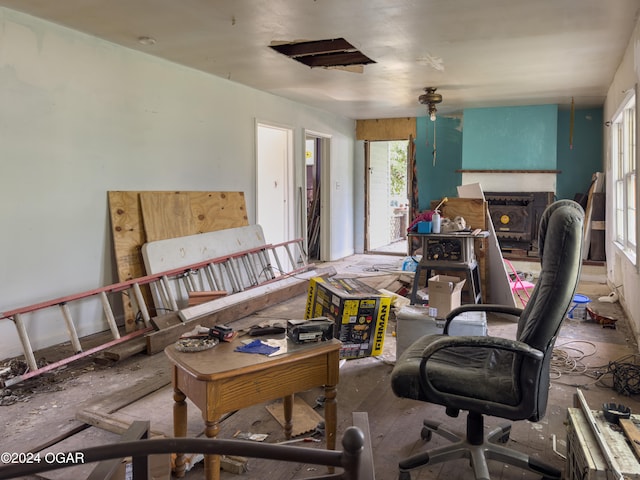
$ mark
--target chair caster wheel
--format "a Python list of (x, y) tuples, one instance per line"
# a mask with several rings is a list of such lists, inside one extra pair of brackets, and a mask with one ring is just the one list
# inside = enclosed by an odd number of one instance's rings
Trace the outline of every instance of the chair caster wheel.
[(431, 440), (433, 431), (426, 427), (423, 427), (421, 430), (421, 439), (425, 441), (425, 442), (429, 442)]
[(398, 480), (411, 480), (411, 476), (410, 472), (402, 472), (402, 471), (399, 473)]

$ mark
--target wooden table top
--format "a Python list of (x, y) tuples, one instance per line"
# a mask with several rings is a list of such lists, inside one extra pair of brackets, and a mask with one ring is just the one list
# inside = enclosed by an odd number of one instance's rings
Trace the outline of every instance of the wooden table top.
[(305, 358), (313, 357), (341, 349), (341, 342), (336, 339), (327, 341), (303, 344), (296, 344), (285, 338), (278, 338), (287, 352), (271, 356), (238, 352), (234, 351), (236, 347), (241, 346), (243, 340), (251, 340), (260, 339), (257, 337), (239, 337), (230, 342), (221, 342), (211, 349), (198, 352), (179, 352), (173, 344), (165, 347), (165, 353), (172, 363), (186, 371), (199, 380), (206, 381), (214, 381), (272, 367), (276, 365), (283, 365), (290, 362), (297, 362)]

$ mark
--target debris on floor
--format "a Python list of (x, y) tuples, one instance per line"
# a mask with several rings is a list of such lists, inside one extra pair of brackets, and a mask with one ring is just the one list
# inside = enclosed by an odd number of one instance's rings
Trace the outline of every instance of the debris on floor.
[(29, 400), (30, 396), (20, 396), (16, 394), (9, 389), (0, 390), (0, 406), (6, 406), (11, 405), (19, 401), (25, 401)]
[(250, 432), (245, 432), (239, 431), (234, 434), (233, 437), (240, 440), (247, 440), (259, 442), (263, 442), (268, 438), (269, 434), (254, 433)]
[(586, 311), (591, 319), (595, 321), (604, 327), (609, 328), (616, 328), (616, 323), (618, 319), (612, 317), (599, 314), (595, 309), (590, 307), (586, 307)]

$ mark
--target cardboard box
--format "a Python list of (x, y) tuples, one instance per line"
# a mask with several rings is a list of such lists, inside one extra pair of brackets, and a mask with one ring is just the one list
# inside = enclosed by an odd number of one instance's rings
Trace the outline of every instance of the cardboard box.
[(445, 318), (448, 313), (455, 308), (461, 305), (461, 293), (465, 280), (458, 277), (440, 275), (436, 275), (428, 279), (428, 287), (430, 315), (436, 318)]
[[(414, 342), (421, 337), (427, 335), (443, 335), (445, 323), (445, 319), (437, 319), (429, 315), (429, 307), (422, 305), (410, 305), (401, 308), (396, 314), (397, 321), (396, 330), (396, 358), (400, 357), (403, 352)], [(455, 318), (450, 325), (448, 335), (453, 336), (487, 336), (487, 325), (486, 312), (464, 312)]]
[(382, 354), (387, 323), (391, 304), (391, 298), (381, 294), (373, 288), (355, 279), (340, 279), (315, 277), (310, 279), (305, 314), (306, 319), (324, 316), (334, 321), (337, 329), (336, 338), (342, 341), (342, 347), (340, 353), (340, 358), (357, 358)]

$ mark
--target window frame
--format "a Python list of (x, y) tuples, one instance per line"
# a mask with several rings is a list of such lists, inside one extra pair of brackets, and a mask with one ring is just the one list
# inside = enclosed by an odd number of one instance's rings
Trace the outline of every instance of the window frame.
[(611, 120), (611, 151), (613, 199), (613, 237), (614, 245), (639, 269), (637, 260), (640, 256), (638, 248), (638, 223), (637, 219), (638, 205), (637, 149), (638, 115), (638, 91), (637, 84), (634, 89), (630, 89)]

